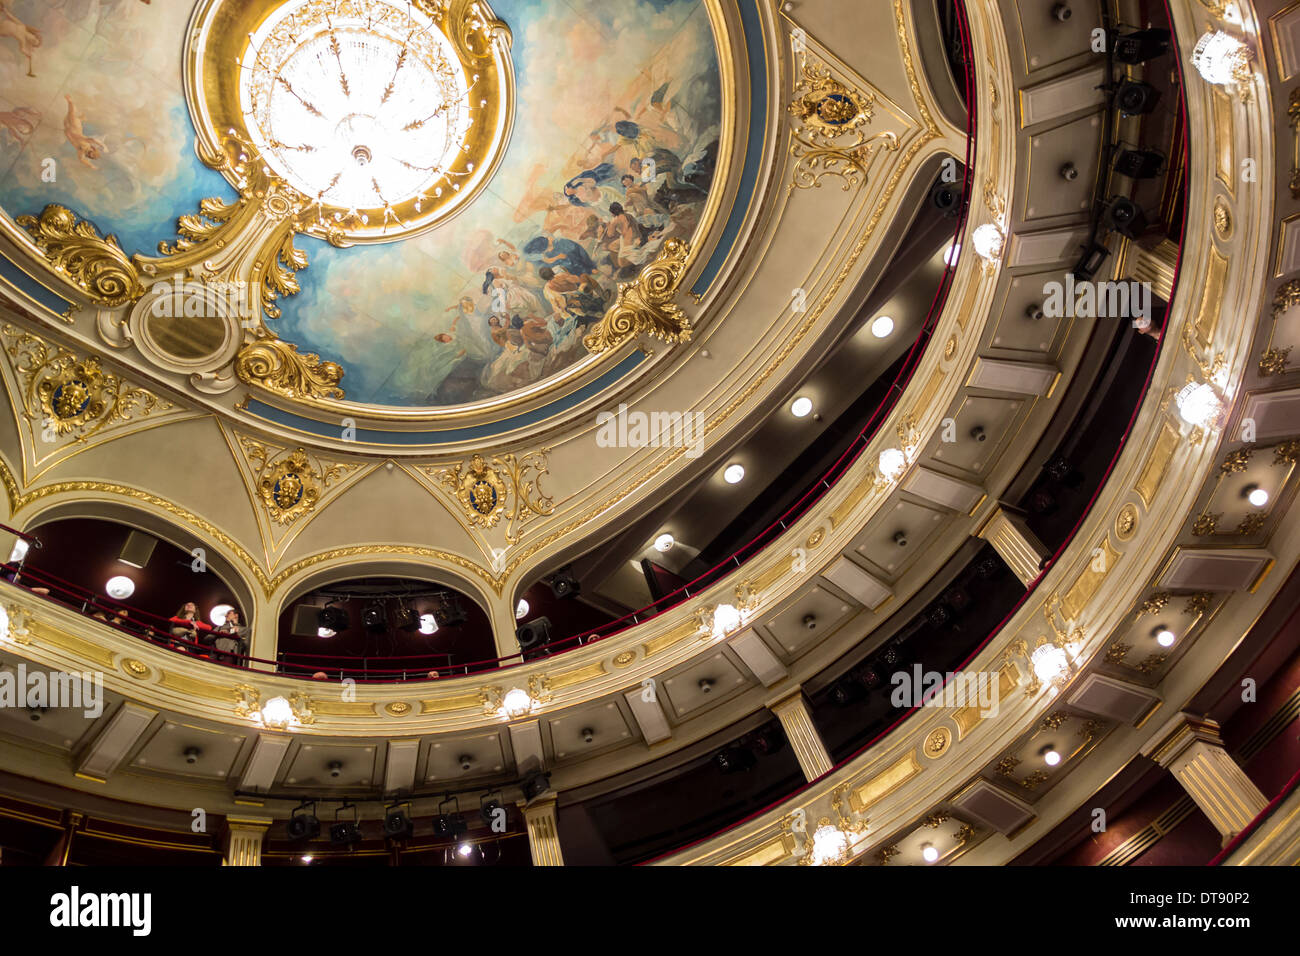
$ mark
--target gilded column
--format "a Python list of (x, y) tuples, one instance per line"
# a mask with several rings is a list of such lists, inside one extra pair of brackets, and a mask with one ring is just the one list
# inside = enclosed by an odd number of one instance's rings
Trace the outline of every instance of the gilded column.
[(527, 827), (532, 860), (535, 866), (563, 866), (564, 862), (558, 836), (556, 809), (556, 801), (553, 797), (524, 807), (523, 811)]
[(1000, 503), (976, 532), (976, 536), (989, 541), (999, 555), (1027, 588), (1036, 579), (1050, 553), (1028, 526), (1021, 514)]
[(1225, 845), (1265, 808), (1267, 800), (1241, 768), (1224, 749), (1217, 722), (1182, 712), (1171, 720), (1144, 746), (1142, 753), (1170, 771), (1222, 835)]
[(229, 866), (260, 866), (263, 838), (272, 821), (268, 818), (227, 816), (226, 821), (228, 830), (227, 837), (227, 846), (223, 864)]
[(1148, 248), (1126, 239), (1119, 278), (1135, 280), (1149, 285), (1153, 295), (1168, 303), (1171, 299), (1179, 246), (1167, 237), (1157, 245)]
[(812, 718), (802, 693), (801, 685), (796, 685), (766, 705), (778, 718), (807, 780), (811, 781), (830, 771), (832, 762)]

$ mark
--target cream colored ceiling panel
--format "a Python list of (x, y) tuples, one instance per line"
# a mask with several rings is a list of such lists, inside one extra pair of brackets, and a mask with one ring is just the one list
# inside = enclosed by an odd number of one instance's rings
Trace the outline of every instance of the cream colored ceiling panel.
[(749, 680), (736, 664), (721, 652), (698, 661), (660, 682), (660, 690), (673, 716), (679, 720), (713, 706), (749, 686)]
[(786, 652), (792, 654), (800, 653), (806, 646), (820, 641), (853, 613), (853, 608), (840, 597), (824, 587), (814, 586), (791, 600), (779, 613), (764, 622), (764, 627)]
[(503, 770), (507, 762), (500, 731), (493, 730), (480, 733), (435, 740), (430, 744), (425, 769), (425, 782), (441, 784), (477, 778), (487, 774), (498, 773)]
[(631, 742), (634, 738), (626, 717), (615, 702), (605, 701), (589, 707), (563, 713), (547, 723), (552, 751), (556, 760), (581, 759)]

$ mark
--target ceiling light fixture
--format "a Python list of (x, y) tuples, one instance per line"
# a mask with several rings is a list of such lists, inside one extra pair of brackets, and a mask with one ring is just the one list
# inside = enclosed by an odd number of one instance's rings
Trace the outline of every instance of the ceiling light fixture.
[(1213, 387), (1205, 383), (1189, 383), (1176, 394), (1175, 404), (1183, 420), (1191, 425), (1204, 428), (1209, 427), (1215, 423), (1222, 411), (1222, 406)]
[(537, 703), (527, 691), (519, 688), (513, 688), (504, 695), (498, 712), (507, 719), (514, 719), (525, 716), (536, 707)]
[(105, 591), (108, 596), (117, 600), (124, 600), (132, 596), (136, 587), (134, 581), (127, 576), (113, 576), (106, 582)]
[(730, 484), (736, 484), (743, 480), (745, 473), (744, 467), (738, 463), (734, 463), (727, 466), (723, 474), (724, 480)]
[(896, 448), (887, 448), (880, 453), (878, 460), (878, 467), (881, 474), (886, 480), (893, 482), (901, 478), (907, 468), (908, 462), (904, 452)]
[(813, 403), (811, 399), (805, 396), (800, 396), (793, 401), (790, 407), (790, 411), (793, 416), (797, 418), (803, 418), (810, 414), (813, 408)]
[(895, 323), (892, 317), (882, 315), (873, 320), (870, 327), (873, 337), (884, 339), (891, 334), (895, 327)]
[(1191, 56), (1191, 63), (1205, 81), (1214, 85), (1227, 86), (1249, 82), (1251, 78), (1251, 50), (1239, 39), (1222, 31), (1204, 33), (1197, 43)]
[(1257, 485), (1252, 484), (1243, 489), (1243, 494), (1252, 506), (1261, 508), (1267, 505), (1270, 499), (1269, 493)]
[(1053, 748), (1049, 747), (1043, 751), (1042, 755), (1045, 763), (1049, 766), (1056, 766), (1060, 764), (1062, 758), (1060, 753)]
[(672, 549), (675, 543), (675, 539), (673, 535), (665, 532), (656, 538), (654, 544), (655, 549), (661, 553), (665, 553)]
[(927, 843), (923, 845), (922, 850), (923, 859), (928, 863), (932, 863), (938, 860), (940, 853), (932, 844)]
[(1162, 626), (1156, 629), (1154, 636), (1158, 644), (1163, 647), (1170, 647), (1175, 643), (1177, 638), (1175, 633), (1171, 630)]

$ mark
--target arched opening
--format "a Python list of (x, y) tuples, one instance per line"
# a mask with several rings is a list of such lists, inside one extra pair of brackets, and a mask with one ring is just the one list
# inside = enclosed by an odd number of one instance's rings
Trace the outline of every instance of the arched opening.
[(489, 615), (471, 596), (447, 585), (412, 576), (376, 576), (352, 577), (320, 583), (283, 605), (278, 624), (277, 657), (281, 672), (300, 677), (386, 681), (452, 676), (495, 665), (496, 652)]
[[(133, 524), (95, 517), (55, 517), (37, 522), (25, 534), (36, 541), (7, 565), (6, 575), (16, 583), (40, 595), (132, 635), (148, 639), (196, 656), (211, 657), (210, 630), (225, 622), (227, 608), (240, 612), (246, 625), (253, 609), (206, 560), (195, 552)], [(174, 634), (171, 619), (189, 602), (195, 606), (196, 625), (186, 634)]]

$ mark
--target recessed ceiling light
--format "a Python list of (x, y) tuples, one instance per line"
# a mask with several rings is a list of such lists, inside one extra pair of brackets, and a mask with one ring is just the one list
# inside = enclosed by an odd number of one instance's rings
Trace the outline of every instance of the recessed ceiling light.
[(873, 320), (870, 327), (873, 335), (877, 338), (884, 338), (890, 335), (896, 326), (892, 317), (882, 315)]
[(923, 859), (929, 863), (935, 862), (939, 857), (939, 852), (935, 847), (927, 843), (922, 850)]
[(125, 576), (114, 576), (108, 580), (105, 586), (105, 592), (111, 597), (117, 600), (125, 600), (133, 594), (135, 589), (135, 583), (129, 578)]
[(1048, 749), (1043, 755), (1045, 763), (1049, 766), (1057, 766), (1061, 761), (1061, 756), (1059, 752), (1054, 749)]
[(800, 396), (793, 401), (790, 407), (791, 414), (798, 418), (806, 417), (813, 410), (813, 403), (811, 399), (805, 396)]
[(525, 599), (521, 598), (516, 607), (515, 614), (517, 620), (521, 620), (529, 614), (530, 607), (529, 602)]
[(218, 604), (211, 609), (210, 614), (210, 620), (213, 625), (219, 626), (225, 623), (227, 613), (235, 608), (228, 604)]
[(654, 547), (660, 552), (667, 552), (675, 545), (675, 538), (669, 533), (664, 533), (655, 538)]
[(1158, 631), (1156, 635), (1157, 642), (1163, 647), (1170, 647), (1176, 642), (1176, 634), (1169, 629), (1165, 628)]
[(1264, 489), (1253, 485), (1246, 488), (1246, 496), (1249, 502), (1252, 506), (1261, 508), (1267, 505), (1270, 499), (1270, 494)]
[(725, 481), (730, 484), (735, 484), (740, 482), (745, 477), (745, 469), (740, 463), (734, 463), (726, 467), (723, 476)]

